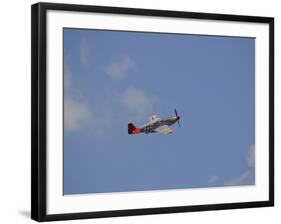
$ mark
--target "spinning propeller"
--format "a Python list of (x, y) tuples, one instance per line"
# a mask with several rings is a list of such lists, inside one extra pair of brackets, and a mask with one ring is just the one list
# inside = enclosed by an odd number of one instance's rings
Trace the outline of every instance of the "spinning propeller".
[(179, 123), (180, 115), (179, 117), (176, 109), (175, 110), (175, 114), (177, 118), (177, 122), (180, 128), (180, 121)]

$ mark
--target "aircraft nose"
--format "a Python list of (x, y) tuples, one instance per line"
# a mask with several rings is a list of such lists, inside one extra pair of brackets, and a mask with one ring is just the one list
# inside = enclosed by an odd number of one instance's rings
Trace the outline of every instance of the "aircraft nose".
[(180, 116), (176, 116), (176, 120), (179, 120), (180, 118)]

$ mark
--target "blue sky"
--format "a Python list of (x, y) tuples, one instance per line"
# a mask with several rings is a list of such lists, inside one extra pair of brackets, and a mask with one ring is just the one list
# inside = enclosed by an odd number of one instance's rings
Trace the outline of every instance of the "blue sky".
[[(255, 184), (255, 40), (251, 38), (241, 38), (210, 36), (168, 34), (72, 29), (64, 29), (64, 194), (98, 193), (208, 187), (222, 187), (232, 185), (246, 185)], [(162, 118), (174, 115), (175, 107), (181, 117), (181, 127), (172, 125), (173, 135), (154, 134), (127, 135), (127, 123), (132, 122), (138, 127), (148, 122), (148, 117), (152, 114), (157, 114)]]

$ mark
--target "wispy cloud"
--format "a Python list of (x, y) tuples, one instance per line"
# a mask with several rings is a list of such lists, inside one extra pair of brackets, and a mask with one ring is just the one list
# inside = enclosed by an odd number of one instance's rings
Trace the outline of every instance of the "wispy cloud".
[(255, 145), (253, 144), (251, 144), (249, 148), (248, 154), (247, 157), (247, 161), (248, 167), (253, 168), (255, 167)]
[(79, 49), (80, 57), (80, 61), (82, 65), (89, 65), (91, 60), (91, 57), (92, 45), (90, 45), (86, 39), (82, 39), (80, 40)]
[(136, 71), (136, 64), (132, 57), (131, 57), (127, 55), (121, 55), (107, 65), (103, 67), (102, 68), (103, 71), (110, 77), (115, 80), (121, 80), (127, 77), (128, 74), (133, 71)]
[(88, 107), (84, 104), (76, 100), (71, 99), (70, 97), (66, 97), (64, 101), (64, 126), (65, 130), (69, 131), (73, 131), (78, 130), (81, 125), (82, 124), (90, 119), (91, 119), (91, 113)]
[(152, 113), (155, 105), (158, 101), (158, 98), (147, 94), (143, 91), (134, 87), (129, 87), (121, 93), (120, 97), (120, 101), (122, 105), (126, 107), (128, 109), (135, 119), (140, 120)]
[[(142, 89), (136, 88), (131, 86), (123, 89), (118, 89), (105, 88), (94, 94), (91, 98), (83, 97), (83, 90), (76, 89), (72, 79), (75, 75), (71, 69), (71, 64), (65, 63), (64, 72), (64, 125), (65, 131), (72, 132), (81, 130), (79, 129), (86, 125), (90, 128), (93, 134), (101, 136), (105, 134), (114, 127), (120, 125), (120, 120), (124, 119), (124, 115), (128, 120), (131, 119), (137, 122), (147, 120), (148, 115), (152, 113), (158, 100), (157, 97), (147, 93)], [(123, 79), (127, 77), (129, 73), (136, 70), (136, 64), (132, 58), (127, 55), (122, 55), (103, 68), (105, 73), (114, 81)], [(80, 46), (80, 60), (81, 64), (86, 65), (90, 64), (89, 45), (85, 39), (81, 39)], [(93, 108), (92, 105), (99, 105)]]
[(73, 75), (71, 69), (70, 69), (68, 64), (66, 63), (64, 63), (64, 90), (67, 94), (70, 89)]
[(225, 180), (225, 185), (229, 186), (242, 185), (251, 185), (255, 184), (255, 146), (254, 144), (250, 145), (246, 158), (247, 168), (247, 169), (238, 176), (226, 181)]
[(208, 178), (208, 184), (214, 184), (218, 179), (219, 178), (215, 175), (210, 175)]
[(71, 132), (78, 130), (83, 123), (87, 123), (88, 121), (92, 120), (93, 116), (92, 113), (86, 103), (81, 100), (77, 95), (75, 90), (72, 85), (72, 80), (73, 74), (68, 64), (66, 62), (64, 65), (64, 130), (67, 131), (73, 131)]

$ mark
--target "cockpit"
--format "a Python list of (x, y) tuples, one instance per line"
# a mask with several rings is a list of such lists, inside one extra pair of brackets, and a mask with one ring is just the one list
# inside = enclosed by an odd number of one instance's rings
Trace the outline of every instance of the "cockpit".
[(157, 115), (153, 115), (149, 117), (150, 122), (155, 122), (160, 120), (160, 117)]

